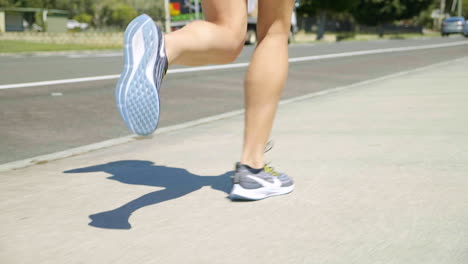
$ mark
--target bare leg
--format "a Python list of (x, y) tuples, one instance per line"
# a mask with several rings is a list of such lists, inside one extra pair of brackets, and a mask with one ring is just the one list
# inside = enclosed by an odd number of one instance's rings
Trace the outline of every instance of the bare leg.
[(286, 82), (288, 73), (288, 38), (290, 30), (290, 24), (294, 1), (292, 0), (259, 0), (259, 16), (257, 30), (259, 42), (251, 60), (251, 63), (248, 69), (245, 82), (245, 101), (246, 107), (244, 141), (241, 163), (248, 165), (254, 168), (262, 168), (264, 165), (264, 148), (270, 134), (279, 99)]
[(232, 62), (238, 55), (242, 49), (245, 40), (247, 17), (246, 4), (246, 0), (202, 0), (202, 6), (206, 21), (196, 21), (175, 32), (170, 33), (165, 36), (166, 44), (166, 50), (169, 64), (195, 65), (212, 64), (222, 64)]

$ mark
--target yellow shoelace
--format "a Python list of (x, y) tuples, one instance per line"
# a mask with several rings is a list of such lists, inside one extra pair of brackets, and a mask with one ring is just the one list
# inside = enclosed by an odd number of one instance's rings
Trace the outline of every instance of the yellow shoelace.
[(280, 174), (276, 172), (273, 168), (266, 165), (264, 167), (264, 171), (274, 176), (279, 176)]

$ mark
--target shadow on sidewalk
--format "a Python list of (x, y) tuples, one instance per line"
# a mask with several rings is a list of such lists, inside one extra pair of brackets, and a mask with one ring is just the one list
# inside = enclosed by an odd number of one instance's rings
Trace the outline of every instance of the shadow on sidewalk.
[(88, 224), (95, 227), (111, 229), (131, 229), (129, 218), (133, 212), (141, 208), (181, 197), (192, 192), (200, 189), (205, 186), (209, 186), (214, 189), (224, 192), (228, 194), (230, 190), (231, 184), (230, 176), (234, 173), (232, 171), (216, 176), (204, 176), (193, 174), (184, 169), (162, 166), (158, 166), (149, 161), (132, 160), (118, 161), (105, 164), (64, 171), (64, 173), (74, 173), (105, 172), (113, 175), (107, 178), (127, 184), (141, 185), (159, 187), (164, 187), (165, 189), (146, 194), (115, 209), (95, 214), (89, 216), (92, 221)]

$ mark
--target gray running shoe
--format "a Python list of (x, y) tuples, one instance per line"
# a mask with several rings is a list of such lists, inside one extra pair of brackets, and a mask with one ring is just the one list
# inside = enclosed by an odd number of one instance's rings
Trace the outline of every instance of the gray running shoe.
[(233, 177), (233, 188), (229, 197), (233, 200), (258, 200), (273, 196), (286, 194), (292, 192), (294, 188), (293, 180), (284, 173), (275, 172), (273, 168), (266, 166), (258, 173), (253, 173), (244, 165), (237, 163), (235, 173)]
[(165, 52), (164, 37), (162, 31), (158, 28), (150, 17), (146, 15), (140, 15), (129, 24), (125, 32), (124, 47), (124, 67), (115, 91), (116, 103), (119, 110), (120, 114), (128, 128), (134, 133), (141, 135), (148, 135), (154, 132), (158, 124), (160, 108), (159, 95), (159, 91), (161, 83), (167, 69), (168, 64)]

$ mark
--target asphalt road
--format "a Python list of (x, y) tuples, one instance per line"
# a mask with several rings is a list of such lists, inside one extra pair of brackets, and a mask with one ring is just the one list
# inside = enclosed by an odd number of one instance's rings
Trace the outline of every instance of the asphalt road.
[[(50, 153), (128, 135), (128, 131), (122, 122), (115, 106), (113, 93), (117, 79), (107, 80), (0, 90), (0, 164)], [(401, 51), (316, 60), (290, 63), (289, 81), (284, 93), (284, 99), (346, 85), (461, 57), (468, 55), (468, 43), (458, 46)], [(172, 74), (167, 75), (161, 92), (162, 110), (160, 127), (163, 127), (243, 108), (242, 83), (246, 68), (232, 68), (230, 69)], [(0, 85), (118, 74), (122, 66), (122, 55), (118, 53), (100, 53), (96, 54), (78, 54), (43, 56), (0, 56)], [(290, 58), (348, 52), (405, 47), (414, 47), (464, 41), (462, 37), (409, 40), (396, 40), (307, 45), (291, 45), (290, 50)], [(236, 62), (246, 62), (253, 51), (253, 47), (246, 47)]]

